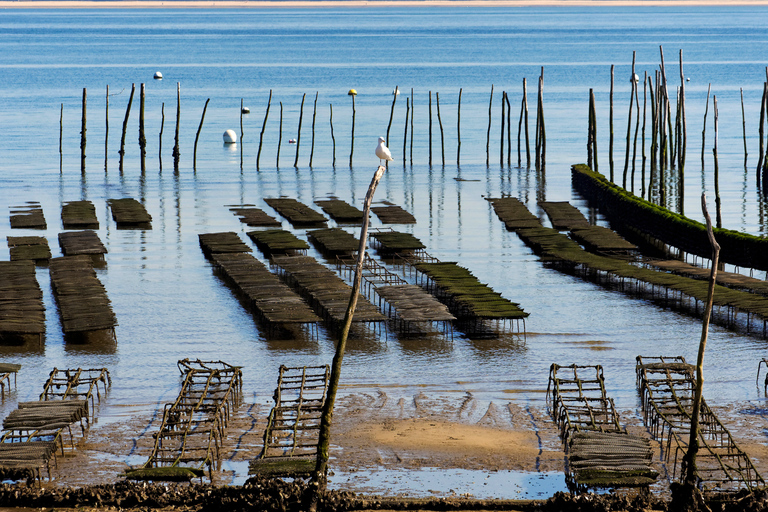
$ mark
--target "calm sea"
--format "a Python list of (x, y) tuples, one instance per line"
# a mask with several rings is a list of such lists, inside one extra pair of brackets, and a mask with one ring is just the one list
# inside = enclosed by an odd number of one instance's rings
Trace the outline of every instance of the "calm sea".
[[(37, 270), (47, 309), (47, 332), (43, 350), (1, 347), (2, 359), (23, 364), (17, 391), (0, 405), (4, 415), (20, 400), (35, 400), (52, 367), (109, 367), (115, 385), (99, 417), (119, 421), (127, 404), (148, 417), (178, 392), (177, 359), (187, 357), (222, 360), (243, 366), (247, 401), (269, 405), (279, 365), (330, 364), (334, 340), (322, 327), (317, 340), (271, 341), (212, 271), (198, 245), (199, 232), (247, 231), (226, 205), (252, 203), (274, 214), (261, 198), (283, 195), (308, 203), (331, 195), (359, 205), (378, 162), (373, 152), (378, 136), (388, 136), (394, 158), (375, 198), (400, 205), (417, 216), (417, 225), (400, 227), (422, 239), (429, 253), (445, 261), (456, 261), (529, 312), (527, 339), (470, 340), (457, 331), (453, 340), (399, 339), (395, 332), (372, 333), (351, 343), (342, 379), (350, 392), (388, 386), (389, 394), (409, 398), (428, 386), (429, 393), (470, 393), (483, 403), (513, 401), (541, 408), (550, 363), (604, 364), (608, 389), (620, 409), (634, 411), (638, 406), (633, 369), (635, 355), (683, 355), (694, 361), (700, 333), (700, 322), (546, 268), (497, 218), (484, 198), (508, 194), (522, 198), (537, 215), (536, 199), (571, 201), (586, 212), (584, 203), (570, 187), (569, 165), (585, 161), (588, 91), (593, 87), (597, 98), (601, 171), (607, 169), (610, 66), (615, 63), (616, 173), (622, 173), (633, 50), (638, 76), (658, 69), (662, 44), (670, 83), (679, 83), (678, 51), (683, 49), (689, 140), (685, 181), (685, 213), (700, 220), (699, 195), (706, 192), (714, 209), (712, 98), (709, 104), (704, 170), (699, 159), (708, 84), (718, 99), (720, 172), (724, 227), (757, 234), (766, 234), (764, 203), (755, 184), (758, 116), (765, 73), (767, 8), (458, 8), (245, 9), (241, 10), (8, 10), (0, 13), (0, 235), (44, 235), (57, 255), (62, 201), (93, 200), (102, 227), (97, 232), (109, 251), (105, 268), (98, 271), (119, 321), (116, 348), (67, 345), (63, 338), (46, 268)], [(706, 396), (712, 406), (759, 402), (761, 393), (752, 383), (758, 362), (765, 354), (765, 341), (711, 328)], [(544, 174), (517, 167), (516, 141), (524, 77), (527, 81), (533, 134), (536, 91), (542, 65), (547, 142), (547, 166)], [(152, 231), (116, 230), (105, 200), (125, 196), (141, 199), (154, 219)], [(40, 201), (48, 221), (47, 231), (9, 230), (8, 208), (26, 201)], [(513, 124), (513, 166), (499, 165), (501, 91), (509, 93)], [(138, 87), (146, 82), (147, 171), (140, 172), (138, 140)], [(124, 170), (117, 169), (120, 134), (132, 83), (138, 86), (128, 124)], [(87, 88), (87, 173), (79, 173), (82, 88)], [(181, 88), (180, 169), (175, 174), (172, 158), (177, 82)], [(243, 138), (238, 145), (224, 146), (221, 133), (230, 128), (240, 134), (240, 100), (251, 112), (242, 119)], [(407, 100), (415, 115), (412, 151), (408, 128), (405, 165), (402, 161)], [(749, 159), (744, 169), (740, 94), (743, 89)], [(255, 160), (270, 90), (272, 97), (258, 171)], [(350, 166), (352, 89), (357, 89), (354, 152)], [(493, 86), (490, 164), (486, 166), (488, 107)], [(208, 105), (193, 168), (193, 145), (206, 99)], [(458, 101), (461, 90), (461, 157), (457, 166)], [(432, 94), (432, 166), (429, 162), (429, 99)], [(300, 148), (287, 142), (297, 137), (303, 100)], [(281, 103), (283, 143), (277, 163)], [(64, 135), (59, 156), (60, 112)], [(392, 111), (394, 87), (401, 92)], [(444, 166), (440, 122), (445, 133)]]

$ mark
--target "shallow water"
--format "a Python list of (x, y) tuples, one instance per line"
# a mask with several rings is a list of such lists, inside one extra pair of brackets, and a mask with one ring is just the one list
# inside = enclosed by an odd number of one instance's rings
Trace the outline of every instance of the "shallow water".
[[(622, 130), (632, 50), (638, 50), (638, 69), (651, 70), (658, 64), (658, 43), (666, 48), (670, 76), (677, 76), (676, 49), (685, 51), (689, 124), (699, 124), (710, 80), (720, 103), (720, 165), (725, 227), (764, 234), (763, 205), (751, 171), (743, 171), (739, 87), (743, 87), (750, 126), (756, 126), (763, 75), (760, 36), (743, 38), (765, 13), (765, 8), (627, 9), (412, 9), (165, 11), (7, 11), (0, 22), (0, 65), (5, 70), (0, 87), (0, 203), (0, 235), (44, 235), (57, 256), (60, 202), (85, 198), (94, 202), (101, 227), (96, 231), (108, 250), (106, 267), (97, 271), (120, 323), (114, 347), (65, 344), (45, 267), (37, 270), (47, 309), (44, 348), (0, 347), (1, 359), (23, 364), (16, 389), (0, 406), (5, 416), (19, 400), (35, 400), (52, 367), (108, 367), (115, 384), (100, 411), (99, 427), (137, 415), (148, 418), (178, 394), (176, 360), (183, 358), (219, 359), (243, 366), (246, 402), (269, 407), (279, 364), (294, 366), (331, 363), (334, 337), (322, 326), (317, 337), (272, 341), (216, 275), (198, 247), (198, 233), (235, 230), (249, 244), (245, 228), (226, 205), (251, 203), (274, 215), (262, 198), (284, 195), (307, 203), (333, 195), (359, 206), (378, 161), (372, 154), (379, 134), (386, 134), (394, 85), (400, 87), (389, 144), (395, 158), (375, 195), (415, 214), (417, 225), (396, 227), (420, 237), (429, 253), (444, 261), (456, 261), (529, 312), (527, 336), (505, 335), (497, 339), (469, 339), (457, 330), (453, 338), (403, 339), (391, 331), (364, 331), (349, 342), (343, 376), (343, 393), (379, 389), (407, 400), (420, 391), (471, 393), (481, 403), (514, 401), (542, 408), (550, 363), (603, 364), (608, 391), (621, 411), (638, 409), (633, 363), (637, 355), (682, 355), (694, 361), (700, 334), (699, 321), (546, 268), (513, 233), (507, 232), (484, 198), (508, 194), (520, 197), (542, 219), (536, 200), (568, 200), (591, 214), (570, 186), (569, 165), (584, 160), (587, 92), (595, 86), (601, 119), (599, 138), (607, 150), (607, 118), (610, 63), (616, 63), (616, 167), (623, 170)], [(514, 119), (518, 114), (522, 78), (527, 76), (531, 103), (540, 66), (544, 65), (548, 152), (546, 173), (499, 165), (498, 102), (502, 88), (510, 91)], [(709, 337), (705, 395), (712, 406), (764, 399), (752, 382), (766, 341), (712, 327)], [(141, 174), (136, 140), (138, 95), (134, 98), (123, 174), (117, 170), (120, 132), (131, 81), (147, 81), (147, 171)], [(468, 480), (457, 473), (440, 481), (427, 469), (417, 477), (368, 475), (375, 488), (414, 493), (433, 485), (483, 496), (503, 497), (450, 483)], [(152, 230), (116, 230), (105, 200), (126, 195), (141, 200), (153, 217)], [(712, 191), (711, 160), (701, 175), (696, 136), (690, 138), (685, 211), (698, 219), (698, 194)], [(46, 231), (9, 230), (8, 206), (39, 200), (49, 223)], [(433, 163), (428, 163), (428, 90), (439, 91), (446, 142), (446, 165), (442, 167), (437, 119), (433, 118)], [(406, 97), (413, 86), (416, 105), (413, 165), (401, 163)], [(176, 82), (182, 82), (181, 168), (175, 173), (172, 159)], [(87, 173), (79, 171), (80, 102), (83, 86), (88, 88)], [(236, 146), (223, 146), (220, 136), (226, 128), (238, 129), (241, 96), (252, 112), (243, 119), (245, 138)], [(488, 94), (495, 84), (490, 166), (485, 165)], [(255, 170), (259, 136), (270, 87), (274, 92), (259, 169)], [(357, 88), (354, 166), (349, 166), (351, 102), (346, 92)], [(314, 92), (320, 92), (312, 168), (308, 165)], [(192, 162), (193, 144), (203, 104), (210, 97), (194, 170)], [(463, 88), (461, 109), (461, 166), (455, 165), (458, 88)], [(293, 167), (300, 101), (306, 92), (298, 167)], [(280, 167), (275, 164), (280, 100), (285, 104)], [(58, 154), (59, 104), (65, 103), (62, 170)], [(105, 84), (110, 84), (108, 152), (105, 170)], [(162, 102), (166, 104), (161, 168), (157, 145)], [(330, 136), (328, 103), (333, 103), (336, 166)], [(141, 452), (125, 453), (125, 465), (143, 461)], [(525, 488), (541, 476), (525, 475), (519, 484)], [(338, 474), (338, 485), (351, 485), (348, 475)], [(150, 79), (158, 69), (166, 76), (161, 82)], [(756, 134), (751, 134), (750, 153), (756, 153)], [(242, 464), (236, 467), (236, 481), (244, 478)], [(600, 169), (608, 169), (604, 151)]]

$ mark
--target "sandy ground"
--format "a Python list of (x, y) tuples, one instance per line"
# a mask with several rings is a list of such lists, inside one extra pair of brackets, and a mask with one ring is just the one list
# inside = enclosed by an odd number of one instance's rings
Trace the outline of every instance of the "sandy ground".
[[(480, 470), (486, 472), (505, 470), (531, 472), (563, 472), (564, 455), (556, 427), (544, 406), (529, 406), (524, 400), (482, 401), (465, 392), (429, 392), (414, 388), (358, 388), (341, 390), (334, 419), (331, 470), (340, 472), (404, 470), (427, 468)], [(129, 465), (141, 465), (149, 455), (160, 417), (144, 405), (117, 411), (110, 409), (109, 420), (95, 422), (84, 437), (75, 431), (76, 450), (69, 448), (52, 471), (53, 479), (44, 486), (77, 486), (115, 482)], [(221, 470), (214, 473), (214, 484), (241, 484), (246, 477), (248, 461), (256, 457), (260, 451), (268, 406), (246, 402), (239, 406), (228, 428), (223, 448)], [(768, 412), (750, 410), (753, 405), (736, 403), (732, 407), (716, 409), (717, 414), (752, 460), (761, 474), (768, 475), (768, 449), (765, 432), (768, 427)], [(629, 432), (650, 437), (637, 411), (618, 411)], [(659, 460), (655, 466), (664, 480), (655, 486), (654, 492), (664, 494), (668, 485), (664, 478), (669, 468)], [(387, 495), (392, 489), (368, 486), (348, 490)]]
[(371, 1), (359, 0), (325, 0), (309, 1), (305, 0), (251, 1), (224, 0), (220, 1), (154, 0), (97, 1), (83, 0), (60, 1), (56, 0), (20, 0), (16, 1), (0, 1), (0, 9), (13, 8), (61, 8), (66, 9), (79, 8), (296, 8), (371, 7), (408, 7), (412, 6), (453, 7), (471, 6), (476, 7), (519, 7), (542, 6), (686, 6), (718, 5), (730, 6), (745, 5), (768, 5), (768, 0), (375, 0)]

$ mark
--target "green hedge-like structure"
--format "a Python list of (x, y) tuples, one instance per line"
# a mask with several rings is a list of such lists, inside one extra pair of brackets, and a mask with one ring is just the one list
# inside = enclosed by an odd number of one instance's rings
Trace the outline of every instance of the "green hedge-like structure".
[[(610, 182), (602, 175), (593, 171), (585, 164), (572, 165), (572, 182), (578, 192), (602, 211), (613, 224), (626, 225), (647, 234), (664, 243), (680, 249), (685, 252), (707, 258), (711, 258), (711, 250), (706, 231), (706, 225), (644, 200)], [(768, 270), (768, 239), (727, 229), (714, 229), (715, 237), (721, 247), (720, 261), (742, 267), (764, 270)]]

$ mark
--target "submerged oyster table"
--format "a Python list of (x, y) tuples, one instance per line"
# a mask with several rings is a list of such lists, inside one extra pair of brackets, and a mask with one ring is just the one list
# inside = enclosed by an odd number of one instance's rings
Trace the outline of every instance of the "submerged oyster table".
[(29, 260), (33, 260), (38, 264), (45, 264), (50, 259), (51, 254), (47, 239), (39, 236), (7, 236), (7, 241), (9, 249), (11, 261)]
[(28, 201), (25, 205), (19, 206), (11, 206), (10, 224), (12, 229), (47, 229), (47, 225), (40, 202)]
[(43, 346), (43, 338), (46, 330), (45, 321), (45, 307), (43, 303), (43, 294), (36, 277), (35, 264), (32, 260), (0, 262), (0, 344), (17, 344), (29, 341), (36, 340), (39, 346)]
[(82, 200), (80, 201), (72, 201), (66, 202), (62, 205), (61, 216), (62, 222), (64, 229), (99, 229), (99, 223), (95, 211), (95, 207), (91, 201)]

